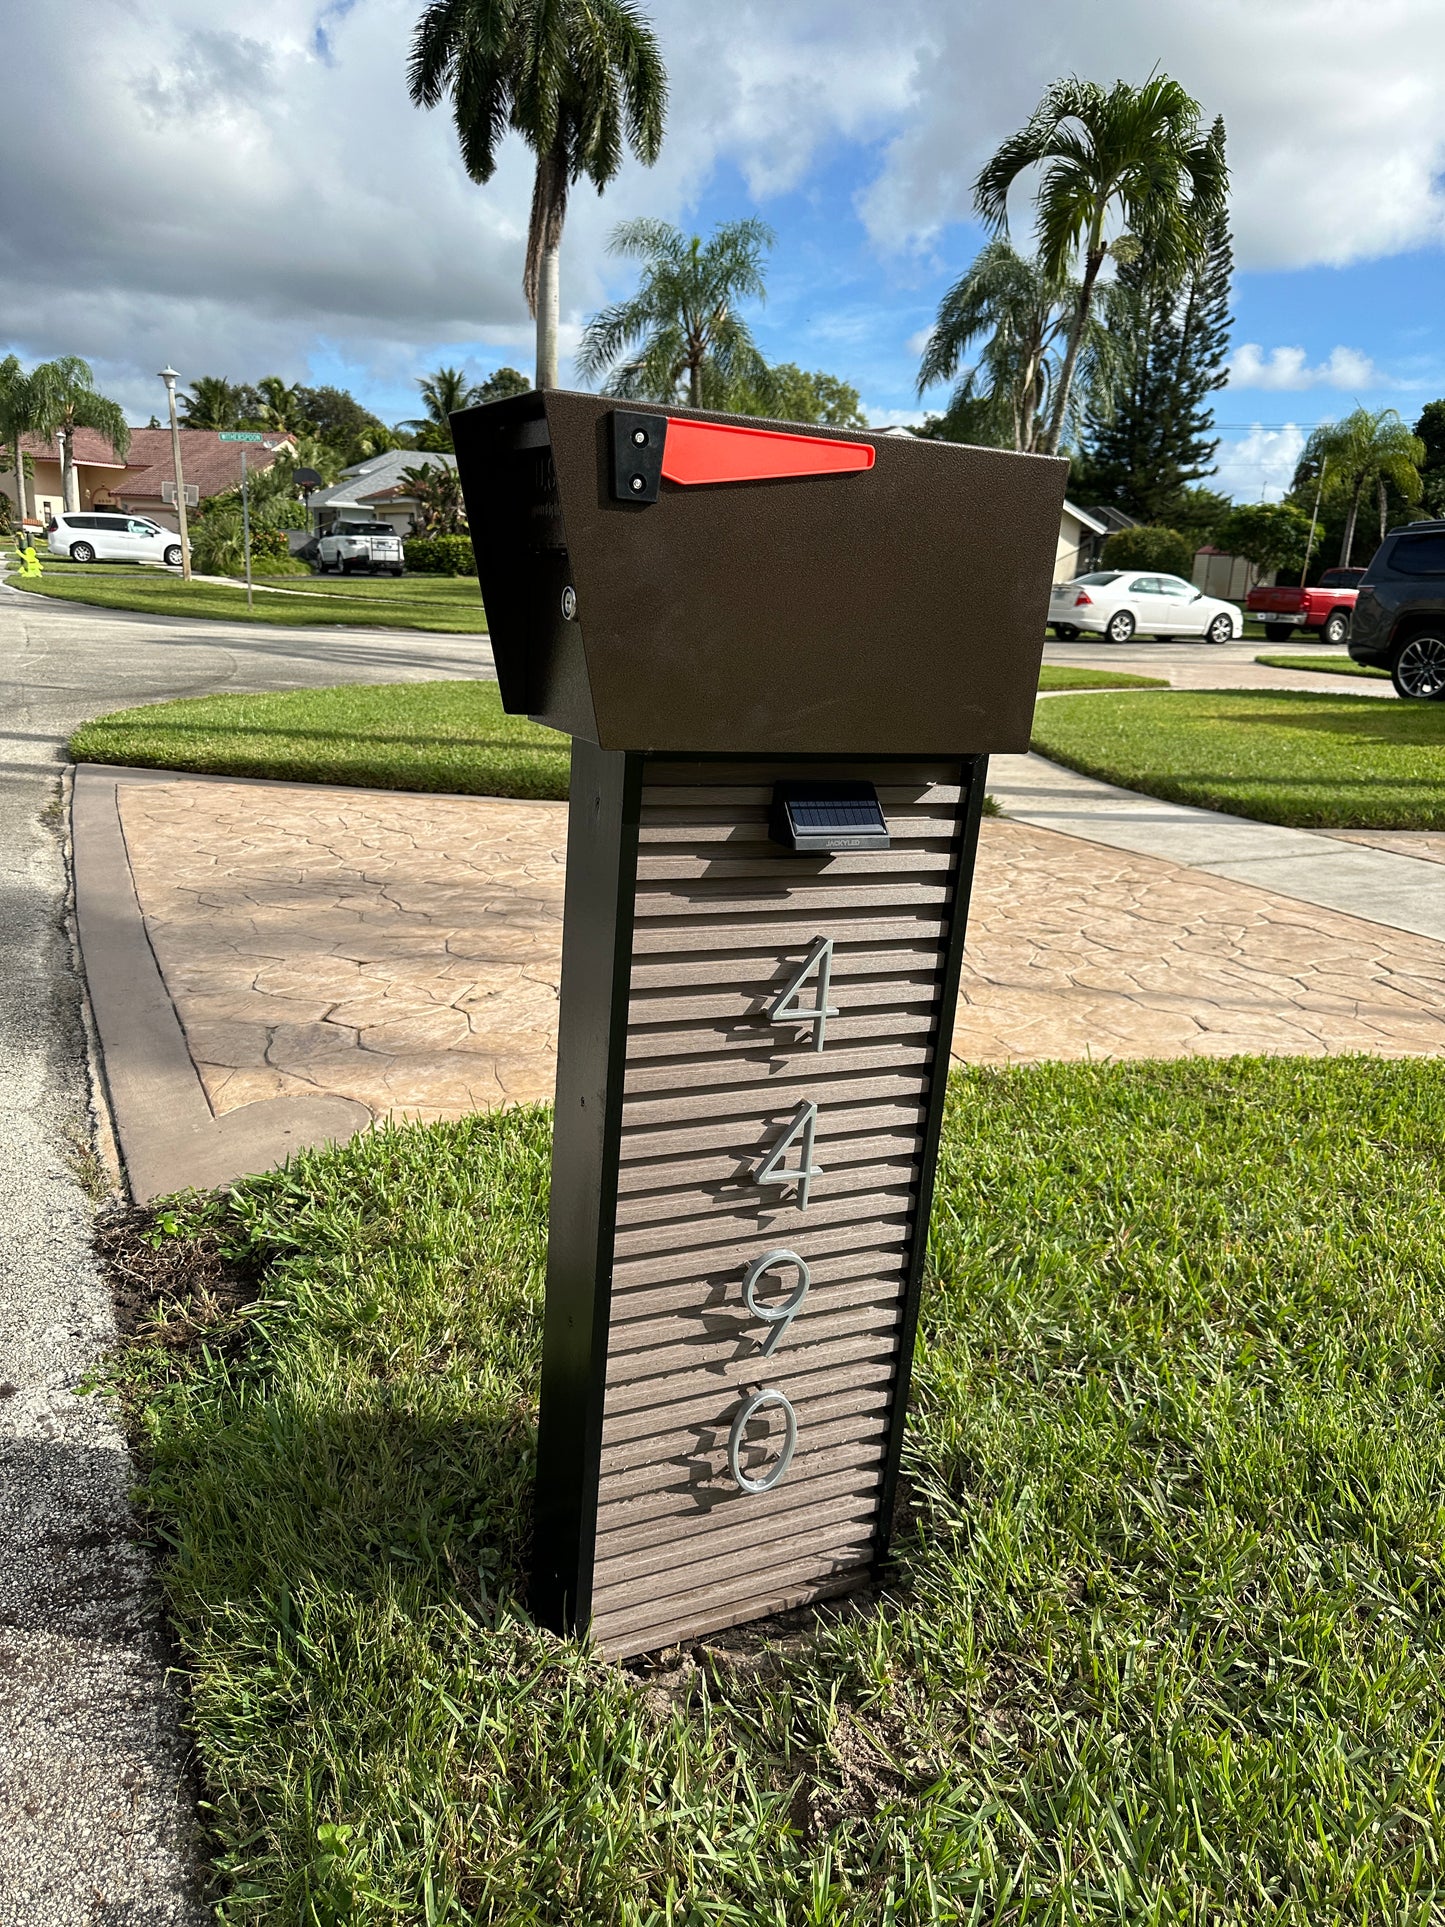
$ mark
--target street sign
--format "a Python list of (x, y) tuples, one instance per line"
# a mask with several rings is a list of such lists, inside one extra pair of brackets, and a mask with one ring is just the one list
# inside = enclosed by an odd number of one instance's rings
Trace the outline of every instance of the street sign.
[(219, 431), (217, 439), (231, 442), (254, 443), (261, 443), (265, 438), (261, 432), (251, 431)]

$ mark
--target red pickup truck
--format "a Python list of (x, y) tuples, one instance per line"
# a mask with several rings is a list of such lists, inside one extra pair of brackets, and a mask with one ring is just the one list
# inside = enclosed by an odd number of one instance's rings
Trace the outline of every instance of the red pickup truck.
[(1331, 643), (1343, 643), (1347, 637), (1359, 586), (1366, 572), (1363, 568), (1340, 568), (1324, 571), (1318, 584), (1307, 587), (1258, 587), (1247, 593), (1246, 612), (1262, 620), (1269, 641), (1284, 641), (1298, 628), (1317, 632), (1321, 640)]

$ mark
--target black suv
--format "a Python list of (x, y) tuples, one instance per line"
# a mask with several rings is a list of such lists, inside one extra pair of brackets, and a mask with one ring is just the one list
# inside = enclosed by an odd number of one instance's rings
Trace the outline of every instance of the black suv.
[(1388, 533), (1361, 580), (1348, 642), (1349, 655), (1357, 662), (1387, 669), (1400, 697), (1445, 700), (1445, 521), (1421, 521)]

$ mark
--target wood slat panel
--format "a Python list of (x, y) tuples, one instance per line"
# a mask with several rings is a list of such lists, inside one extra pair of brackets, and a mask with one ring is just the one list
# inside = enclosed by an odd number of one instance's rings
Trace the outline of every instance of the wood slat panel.
[(883, 1475), (880, 1460), (858, 1466), (855, 1478), (838, 1479), (839, 1464), (815, 1465), (810, 1477), (789, 1478), (770, 1492), (757, 1495), (741, 1494), (729, 1483), (726, 1489), (700, 1493), (684, 1532), (679, 1532), (679, 1508), (674, 1498), (664, 1511), (650, 1501), (616, 1502), (599, 1512), (596, 1546), (598, 1563), (635, 1551), (661, 1546), (675, 1552), (684, 1543), (719, 1543), (740, 1530), (758, 1531), (776, 1521), (790, 1530), (801, 1520), (824, 1516), (830, 1507), (853, 1506), (876, 1507)]
[[(825, 933), (833, 936), (837, 945), (901, 944), (922, 946), (941, 937), (944, 927), (942, 915), (931, 907), (915, 911), (859, 905), (845, 913), (830, 913)], [(651, 959), (661, 955), (684, 957), (700, 953), (717, 960), (736, 953), (727, 941), (728, 926), (722, 917), (707, 921), (678, 915), (666, 920), (660, 915), (633, 931), (633, 959)], [(737, 950), (751, 956), (762, 956), (771, 948), (773, 955), (805, 945), (820, 931), (817, 908), (806, 902), (785, 901), (749, 920), (745, 932), (733, 931)]]
[[(672, 1520), (681, 1532), (692, 1522), (703, 1523), (720, 1508), (754, 1495), (741, 1494), (725, 1468), (720, 1472), (681, 1462), (673, 1466), (643, 1466), (637, 1472), (613, 1477), (598, 1512), (599, 1530), (657, 1520)], [(826, 1444), (814, 1443), (805, 1456), (796, 1457), (786, 1480), (768, 1494), (756, 1495), (757, 1507), (766, 1507), (781, 1493), (807, 1490), (813, 1503), (824, 1490), (842, 1490), (849, 1479), (881, 1476), (885, 1442), (881, 1432), (870, 1441), (861, 1443), (848, 1436), (844, 1426), (841, 1436)]]
[[(634, 1328), (652, 1322), (669, 1330), (684, 1316), (694, 1325), (706, 1322), (739, 1305), (741, 1272), (731, 1272), (713, 1281), (678, 1280), (675, 1276), (659, 1284), (614, 1291), (612, 1305), (612, 1323), (617, 1347), (630, 1350)], [(852, 1297), (839, 1297), (838, 1303), (858, 1302), (859, 1294), (876, 1289), (881, 1292), (900, 1286), (906, 1268), (904, 1248), (880, 1254), (869, 1241), (864, 1227), (855, 1241), (859, 1248), (833, 1256), (809, 1255), (813, 1291), (834, 1290)]]
[[(710, 1399), (698, 1398), (685, 1421), (660, 1426), (656, 1414), (621, 1414), (610, 1428), (605, 1424), (601, 1464), (604, 1473), (646, 1466), (710, 1464), (719, 1475), (726, 1469), (730, 1428), (743, 1393), (734, 1391), (719, 1393), (713, 1388)], [(776, 1388), (786, 1391), (794, 1407), (801, 1435), (805, 1420), (819, 1444), (838, 1444), (848, 1437), (859, 1447), (886, 1431), (886, 1391), (891, 1379), (893, 1352), (888, 1356), (820, 1374), (829, 1391), (808, 1398), (792, 1381)], [(776, 1455), (750, 1443), (747, 1462), (762, 1464)], [(768, 1408), (764, 1416), (776, 1420), (778, 1408)]]
[[(929, 1069), (941, 1029), (940, 984), (960, 794), (955, 765), (882, 763), (835, 772), (876, 782), (894, 841), (890, 852), (803, 858), (770, 842), (768, 813), (777, 766), (648, 761), (642, 798), (592, 1605), (594, 1629), (605, 1651), (627, 1653), (851, 1589), (868, 1575), (901, 1337)], [(727, 1467), (728, 1434), (743, 1400), (764, 1385), (786, 1393), (797, 1417), (798, 1449), (784, 1480), (762, 1496), (740, 1492)], [(745, 1265), (775, 1246), (798, 1250), (810, 1266), (810, 1294), (770, 1357), (760, 1355), (770, 1328), (742, 1300)], [(839, 1007), (820, 1053), (807, 1023), (770, 1025), (765, 1013), (819, 935), (833, 938), (829, 1003)], [(809, 1208), (800, 1210), (795, 1187), (757, 1187), (752, 1176), (806, 1101), (819, 1105)], [(759, 1471), (773, 1463), (783, 1423), (772, 1407), (750, 1428), (743, 1463)], [(776, 1303), (793, 1287), (786, 1272), (765, 1293)]]
[(811, 1099), (832, 1110), (852, 1104), (873, 1105), (889, 1099), (911, 1098), (921, 1108), (926, 1095), (927, 1052), (919, 1052), (922, 1063), (900, 1070), (889, 1066), (858, 1074), (789, 1072), (764, 1087), (744, 1084), (736, 1088), (717, 1086), (689, 1090), (634, 1093), (625, 1098), (622, 1123), (624, 1139), (630, 1126), (684, 1123), (710, 1117), (722, 1124), (741, 1117), (760, 1117), (774, 1129), (803, 1101)]
[(729, 879), (698, 879), (686, 884), (642, 883), (638, 887), (634, 913), (639, 920), (666, 919), (670, 924), (709, 919), (719, 935), (750, 914), (774, 914), (785, 902), (789, 914), (840, 911), (858, 914), (880, 907), (941, 911), (948, 897), (946, 880), (872, 880), (863, 896), (856, 886), (832, 885), (823, 873), (805, 884), (793, 879), (761, 880), (750, 890)]
[[(701, 1126), (685, 1124), (624, 1128), (621, 1141), (623, 1190), (632, 1188), (630, 1179), (649, 1182), (651, 1173), (663, 1165), (672, 1165), (692, 1154), (709, 1154), (730, 1160), (752, 1155), (754, 1121), (745, 1118), (719, 1121)], [(922, 1103), (831, 1104), (819, 1113), (817, 1140), (850, 1152), (855, 1140), (883, 1133), (907, 1132), (913, 1142), (922, 1128)]]
[[(813, 1028), (800, 1018), (789, 1018), (774, 1024), (764, 1018), (746, 1017), (727, 1023), (663, 1025), (645, 1022), (633, 1027), (628, 1062), (650, 1067), (684, 1066), (693, 1058), (718, 1057), (730, 1063), (760, 1061), (794, 1066), (799, 1050), (813, 1051)], [(937, 1022), (933, 1005), (922, 1008), (896, 1005), (856, 1012), (843, 1008), (825, 1024), (825, 1052), (887, 1049), (892, 1038), (916, 1040), (930, 1038)]]
[(652, 1549), (610, 1559), (595, 1569), (595, 1580), (605, 1586), (611, 1610), (623, 1610), (630, 1599), (685, 1594), (734, 1579), (741, 1568), (765, 1572), (774, 1562), (795, 1565), (804, 1559), (866, 1544), (871, 1535), (874, 1503), (867, 1502), (830, 1508), (830, 1517), (809, 1520), (806, 1527), (740, 1523), (729, 1542), (718, 1546), (692, 1539), (680, 1547)]
[(849, 1555), (836, 1555), (830, 1570), (820, 1573), (815, 1562), (802, 1562), (773, 1569), (766, 1584), (755, 1574), (737, 1583), (694, 1592), (676, 1600), (668, 1596), (654, 1601), (633, 1599), (594, 1613), (593, 1634), (605, 1651), (624, 1658), (729, 1626), (836, 1598), (867, 1584), (870, 1574), (866, 1546)]
[(790, 1324), (782, 1344), (768, 1357), (760, 1349), (771, 1328), (745, 1314), (736, 1324), (680, 1337), (669, 1343), (614, 1352), (609, 1360), (607, 1410), (612, 1418), (636, 1410), (661, 1411), (660, 1401), (680, 1376), (706, 1372), (716, 1380), (726, 1377), (740, 1387), (774, 1379), (786, 1345), (788, 1372), (817, 1371), (879, 1355), (895, 1339), (901, 1322), (901, 1307), (896, 1291), (891, 1305), (879, 1297), (847, 1309), (831, 1303), (805, 1308)]
[[(676, 1221), (675, 1212), (688, 1201), (704, 1196), (721, 1207), (757, 1193), (751, 1175), (756, 1155), (722, 1163), (723, 1175), (691, 1187), (679, 1182), (619, 1197), (617, 1224), (629, 1226)], [(873, 1189), (911, 1188), (916, 1181), (919, 1167), (915, 1161), (891, 1155), (898, 1147), (890, 1144), (888, 1156), (840, 1158), (837, 1142), (824, 1147), (815, 1145), (815, 1158), (827, 1150), (828, 1162), (821, 1177), (813, 1178), (810, 1210), (823, 1208), (830, 1200)], [(681, 1165), (666, 1167), (680, 1173)]]
[(805, 868), (810, 879), (834, 888), (844, 876), (892, 882), (902, 873), (934, 881), (952, 867), (948, 842), (918, 839), (885, 851), (848, 853), (829, 856), (801, 856), (774, 848), (773, 853), (731, 854), (689, 852), (679, 845), (665, 851), (648, 851), (639, 857), (637, 873), (640, 887), (662, 882), (760, 882), (791, 892), (801, 887), (800, 878)]

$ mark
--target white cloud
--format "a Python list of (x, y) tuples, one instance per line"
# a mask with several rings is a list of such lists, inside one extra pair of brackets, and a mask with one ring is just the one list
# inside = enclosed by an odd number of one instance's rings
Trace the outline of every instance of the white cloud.
[[(81, 352), (105, 370), (113, 391), (144, 418), (162, 397), (151, 371), (171, 360), (186, 373), (304, 377), (317, 357), (398, 391), (433, 356), (530, 366), (530, 328), (519, 284), (533, 161), (514, 136), (485, 191), (462, 175), (448, 113), (414, 111), (405, 94), (405, 59), (419, 0), (254, 0), (224, 28), (213, 0), (115, 0), (85, 11), (83, 58), (64, 29), (32, 35), (0, 124), (0, 342), (29, 355)], [(1440, 239), (1445, 230), (1445, 125), (1435, 108), (1445, 76), (1445, 11), (1436, 0), (1375, 0), (1367, 33), (1347, 0), (1119, 0), (1085, 9), (1074, 0), (1025, 0), (1009, 9), (959, 5), (957, 0), (735, 0), (727, 7), (649, 0), (668, 63), (673, 93), (668, 138), (654, 170), (629, 161), (604, 199), (581, 187), (569, 211), (562, 294), (570, 338), (616, 277), (604, 251), (612, 224), (639, 211), (683, 219), (720, 168), (735, 168), (766, 216), (774, 196), (810, 189), (847, 143), (874, 173), (858, 204), (879, 251), (926, 244), (944, 224), (971, 217), (971, 182), (982, 161), (1061, 71), (1140, 79), (1158, 61), (1229, 122), (1239, 259), (1255, 268), (1357, 260)], [(1258, 374), (1278, 385), (1365, 386), (1365, 359), (1340, 348), (1318, 371), (1258, 348)], [(811, 332), (830, 347), (867, 342), (868, 305), (810, 315)]]
[(1385, 380), (1368, 355), (1344, 346), (1336, 346), (1323, 362), (1309, 366), (1305, 349), (1297, 346), (1278, 346), (1266, 354), (1257, 343), (1244, 343), (1235, 351), (1230, 364), (1229, 388), (1234, 389), (1250, 388), (1280, 391), (1295, 391), (1318, 387), (1357, 391), (1386, 385)]
[[(1363, 32), (1360, 12), (1344, 0), (1110, 0), (1107, 6), (1080, 7), (1075, 0), (1027, 0), (1008, 8), (965, 7), (939, 0), (915, 13), (921, 34), (914, 103), (860, 207), (879, 243), (924, 243), (947, 222), (970, 217), (972, 178), (1002, 136), (1020, 124), (1049, 79), (1072, 70), (1107, 83), (1120, 76), (1138, 82), (1157, 64), (1184, 84), (1210, 114), (1225, 114), (1233, 173), (1236, 253), (1244, 268), (1283, 268), (1375, 258), (1445, 237), (1445, 125), (1437, 111), (1445, 64), (1445, 11), (1436, 0), (1374, 0)], [(1021, 187), (1014, 216), (1026, 223), (1028, 198)]]
[(1240, 501), (1278, 501), (1287, 492), (1306, 441), (1305, 432), (1299, 425), (1290, 424), (1275, 430), (1256, 425), (1237, 440), (1222, 442), (1217, 457), (1217, 475), (1208, 484)]

